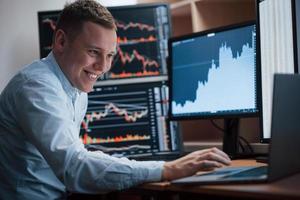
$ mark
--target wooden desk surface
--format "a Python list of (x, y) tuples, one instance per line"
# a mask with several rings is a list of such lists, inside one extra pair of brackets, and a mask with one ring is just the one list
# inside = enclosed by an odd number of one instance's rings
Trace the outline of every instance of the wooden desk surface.
[[(222, 197), (233, 198), (261, 199), (300, 199), (300, 173), (271, 183), (244, 184), (237, 184), (215, 185), (198, 186), (196, 185), (173, 185), (168, 182), (156, 183), (145, 184), (138, 187), (137, 189), (159, 192), (166, 192), (192, 194), (201, 196), (202, 195), (210, 195)], [(265, 165), (261, 163), (258, 163), (254, 160), (234, 160), (232, 166), (248, 166)]]

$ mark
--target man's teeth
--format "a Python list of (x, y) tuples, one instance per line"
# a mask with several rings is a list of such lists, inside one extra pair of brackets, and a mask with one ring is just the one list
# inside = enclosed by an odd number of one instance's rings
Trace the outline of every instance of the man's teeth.
[(97, 77), (97, 75), (92, 73), (88, 73), (89, 77), (92, 79), (96, 79)]

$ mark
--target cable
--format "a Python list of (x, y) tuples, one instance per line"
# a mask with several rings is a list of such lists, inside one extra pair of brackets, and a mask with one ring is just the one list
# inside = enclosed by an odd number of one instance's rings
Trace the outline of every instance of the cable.
[(241, 149), (243, 153), (245, 153), (245, 149), (241, 141), (242, 140), (238, 140), (238, 144)]
[(240, 136), (239, 135), (239, 139), (245, 143), (247, 147), (250, 152), (250, 154), (254, 154), (254, 151), (251, 145), (250, 144), (244, 137)]
[[(254, 154), (254, 151), (252, 147), (248, 141), (243, 137), (242, 136), (238, 136), (238, 145), (240, 148), (242, 152), (242, 153), (247, 154), (245, 153)], [(215, 128), (219, 130), (225, 134), (225, 129), (221, 127), (212, 119), (210, 121)], [(229, 129), (232, 129), (236, 124), (237, 122), (238, 124), (238, 120), (231, 120), (231, 125), (230, 123)], [(245, 146), (246, 146), (249, 152), (247, 152)], [(245, 145), (242, 144), (244, 143)]]
[(213, 119), (211, 120), (210, 121), (215, 128), (216, 128), (224, 133), (225, 132), (224, 128), (220, 127), (219, 125), (215, 123)]

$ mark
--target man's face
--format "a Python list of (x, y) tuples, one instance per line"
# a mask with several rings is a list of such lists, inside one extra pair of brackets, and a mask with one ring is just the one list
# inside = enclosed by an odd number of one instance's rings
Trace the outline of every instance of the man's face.
[(90, 92), (97, 79), (103, 74), (110, 70), (112, 61), (116, 50), (116, 44), (117, 38), (115, 30), (105, 28), (95, 23), (89, 22), (84, 22), (82, 29), (74, 39), (70, 40), (67, 35), (65, 35), (66, 39), (64, 44), (61, 50), (63, 55), (61, 60), (60, 66), (67, 77), (73, 86), (82, 91), (86, 92)]

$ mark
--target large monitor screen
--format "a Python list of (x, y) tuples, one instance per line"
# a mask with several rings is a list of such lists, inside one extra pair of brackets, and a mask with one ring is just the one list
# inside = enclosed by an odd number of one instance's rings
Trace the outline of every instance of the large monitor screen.
[[(146, 5), (112, 7), (108, 8), (116, 20), (118, 40), (117, 54), (114, 60), (111, 71), (106, 74), (102, 78), (102, 80), (106, 80), (143, 77), (167, 75), (167, 70), (166, 59), (168, 55), (167, 42), (170, 35), (170, 24), (169, 9), (166, 4), (150, 4)], [(46, 57), (51, 50), (52, 39), (58, 18), (61, 11), (44, 11), (38, 13), (39, 31), (40, 55), (41, 58)]]
[(81, 138), (84, 144), (89, 148), (98, 149), (116, 156), (138, 157), (171, 154), (178, 154), (180, 150), (180, 137), (178, 137), (176, 127), (174, 124), (169, 125), (166, 119), (168, 110), (168, 88), (165, 82), (151, 82), (147, 83), (113, 85), (107, 86), (96, 86), (92, 92), (88, 95), (88, 109), (81, 128)]
[(166, 60), (168, 53), (167, 46), (167, 42), (170, 35), (170, 22), (167, 5), (162, 5), (158, 6), (138, 6), (118, 7), (114, 7), (108, 8), (116, 20), (118, 40), (117, 54), (115, 58), (113, 66), (110, 72), (105, 75), (104, 79), (115, 79), (130, 78), (154, 76), (167, 75), (167, 69)]
[(255, 115), (258, 113), (257, 96), (257, 76), (256, 53), (256, 26), (253, 21), (248, 23), (225, 27), (209, 31), (197, 33), (190, 35), (173, 38), (169, 41), (170, 59), (170, 111), (171, 117), (179, 119), (186, 118), (235, 117)]

